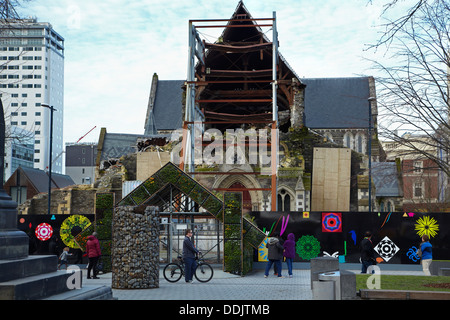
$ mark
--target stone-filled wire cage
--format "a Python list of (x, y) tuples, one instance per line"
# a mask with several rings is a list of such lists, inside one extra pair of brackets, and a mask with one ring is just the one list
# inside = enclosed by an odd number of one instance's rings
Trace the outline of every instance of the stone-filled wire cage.
[(121, 206), (116, 208), (114, 215), (113, 225), (112, 250), (112, 287), (118, 289), (142, 289), (159, 288), (159, 225), (160, 221), (159, 208), (152, 206), (146, 207), (142, 212), (139, 207), (127, 206)]

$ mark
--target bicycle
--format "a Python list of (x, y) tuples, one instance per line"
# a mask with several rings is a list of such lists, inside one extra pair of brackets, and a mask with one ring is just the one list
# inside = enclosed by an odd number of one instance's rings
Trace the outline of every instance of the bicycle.
[[(180, 280), (185, 275), (184, 271), (185, 269), (185, 265), (182, 256), (178, 256), (178, 261), (167, 264), (164, 268), (163, 273), (165, 279), (169, 282), (174, 283)], [(211, 280), (213, 276), (214, 272), (212, 267), (201, 257), (197, 258), (198, 262), (197, 267), (194, 274), (195, 278), (200, 282), (205, 283)]]

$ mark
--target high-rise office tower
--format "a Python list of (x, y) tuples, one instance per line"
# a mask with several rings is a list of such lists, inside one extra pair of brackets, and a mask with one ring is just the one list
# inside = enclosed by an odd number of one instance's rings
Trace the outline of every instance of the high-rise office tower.
[(50, 109), (41, 105), (48, 105), (56, 109), (53, 114), (52, 172), (62, 173), (63, 165), (63, 128), (64, 106), (64, 39), (53, 29), (51, 24), (46, 22), (39, 22), (35, 19), (6, 19), (0, 20), (0, 92), (4, 108), (6, 126), (16, 126), (34, 134), (34, 168), (45, 170), (49, 167), (50, 119)]

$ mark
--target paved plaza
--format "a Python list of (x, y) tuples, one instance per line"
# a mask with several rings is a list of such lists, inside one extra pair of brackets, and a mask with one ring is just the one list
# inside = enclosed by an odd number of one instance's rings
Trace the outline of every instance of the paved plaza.
[[(215, 267), (213, 279), (206, 283), (202, 283), (195, 280), (192, 284), (185, 283), (183, 279), (175, 283), (169, 283), (160, 274), (159, 288), (151, 289), (138, 289), (131, 290), (113, 289), (113, 297), (120, 300), (308, 300), (312, 299), (312, 292), (310, 289), (310, 274), (309, 270), (295, 270), (292, 278), (285, 277), (281, 278), (272, 275), (265, 279), (262, 270), (257, 270), (243, 277), (226, 273)], [(103, 275), (99, 275), (99, 279), (83, 280), (84, 285), (97, 284), (111, 285), (111, 273)]]
[[(214, 277), (209, 283), (200, 283), (194, 279), (194, 283), (188, 284), (182, 279), (176, 283), (170, 283), (166, 281), (160, 272), (159, 288), (151, 289), (113, 289), (113, 298), (121, 300), (237, 300), (312, 300), (312, 291), (310, 285), (310, 270), (306, 268), (294, 269), (292, 278), (287, 277), (287, 272), (282, 279), (270, 274), (269, 278), (264, 278), (264, 270), (261, 268), (255, 270), (243, 277), (224, 272), (218, 266), (214, 270)], [(100, 285), (111, 286), (112, 273), (100, 274), (98, 279), (86, 279), (85, 270), (83, 270), (83, 287), (95, 285)], [(406, 269), (402, 268), (398, 269), (381, 270), (385, 274), (398, 274), (423, 275), (419, 268)], [(360, 272), (359, 267), (356, 263), (348, 270), (356, 273)]]

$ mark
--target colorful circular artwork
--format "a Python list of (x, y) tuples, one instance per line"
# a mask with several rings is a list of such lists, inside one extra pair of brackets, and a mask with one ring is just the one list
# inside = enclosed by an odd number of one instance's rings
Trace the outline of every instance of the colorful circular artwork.
[(296, 251), (299, 256), (303, 259), (305, 260), (309, 260), (313, 258), (316, 258), (320, 253), (321, 249), (319, 241), (313, 236), (311, 235), (303, 235), (296, 243)]
[(395, 243), (386, 236), (374, 247), (374, 249), (380, 256), (382, 258), (387, 262), (400, 250), (395, 244)]
[(91, 224), (90, 220), (86, 217), (81, 215), (72, 215), (65, 219), (61, 225), (60, 232), (61, 239), (64, 243), (66, 245), (71, 248), (79, 248), (75, 240), (75, 236)]
[(36, 227), (35, 234), (38, 240), (45, 241), (50, 239), (53, 234), (53, 229), (50, 224), (45, 223), (41, 223)]
[(342, 232), (342, 218), (341, 213), (323, 213), (322, 216), (322, 231), (325, 232)]
[(415, 224), (415, 229), (418, 235), (421, 237), (424, 235), (426, 235), (430, 237), (434, 237), (438, 234), (439, 230), (439, 225), (433, 217), (425, 216), (423, 217), (422, 217), (417, 220), (417, 224)]

